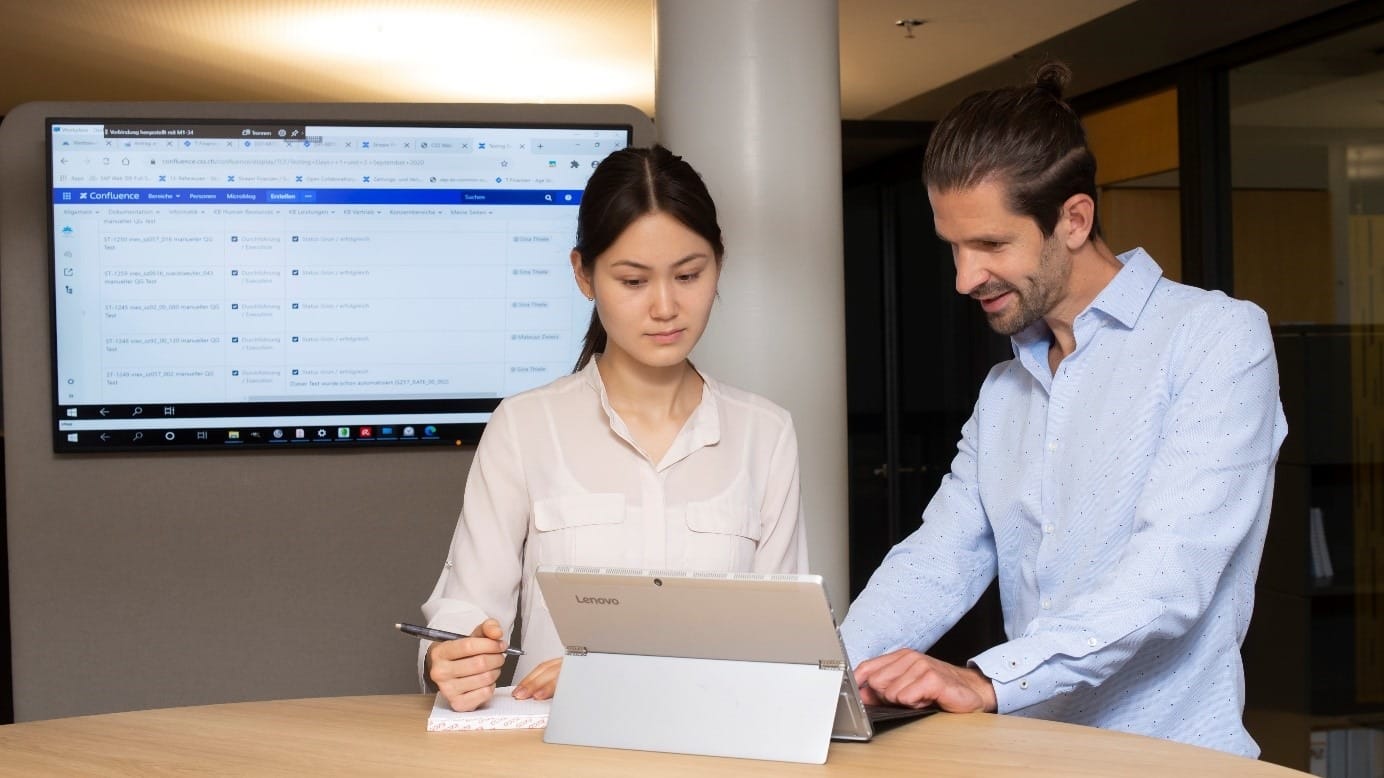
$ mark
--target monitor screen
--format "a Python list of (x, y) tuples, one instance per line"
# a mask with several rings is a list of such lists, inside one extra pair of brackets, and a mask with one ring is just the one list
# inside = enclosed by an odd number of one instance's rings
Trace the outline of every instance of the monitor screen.
[(602, 157), (633, 142), (631, 126), (460, 125), (201, 120), (48, 119), (55, 452), (172, 449), (379, 447), (474, 442), (499, 399), (570, 373), (592, 310), (572, 280), (569, 258), (583, 185)]

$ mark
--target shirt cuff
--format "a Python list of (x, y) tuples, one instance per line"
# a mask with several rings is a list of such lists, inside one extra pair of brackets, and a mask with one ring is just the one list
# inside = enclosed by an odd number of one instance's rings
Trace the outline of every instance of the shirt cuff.
[(1000, 713), (1015, 711), (1069, 692), (1080, 685), (1098, 685), (1110, 671), (1111, 658), (1101, 659), (1097, 653), (1113, 643), (1109, 635), (1116, 634), (1123, 638), (1144, 627), (1147, 621), (1132, 626), (1126, 622), (1107, 624), (1106, 635), (1099, 634), (1089, 629), (1073, 629), (1060, 633), (1048, 631), (1019, 637), (996, 646), (972, 658), (968, 664), (977, 668), (992, 681), (996, 691), (997, 707)]
[(1049, 699), (1057, 694), (1049, 673), (1042, 672), (1049, 657), (1046, 651), (1037, 651), (1033, 640), (1023, 638), (998, 645), (968, 660), (968, 665), (976, 668), (991, 681), (995, 691), (998, 712), (1003, 714), (1019, 710)]

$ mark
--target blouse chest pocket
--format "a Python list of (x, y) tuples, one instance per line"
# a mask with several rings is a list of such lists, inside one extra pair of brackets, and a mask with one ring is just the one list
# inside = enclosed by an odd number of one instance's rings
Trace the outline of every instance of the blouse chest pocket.
[(623, 538), (627, 498), (623, 495), (609, 492), (548, 498), (534, 502), (534, 523), (538, 536), (538, 563), (543, 564), (609, 565), (623, 563), (625, 543)]
[(713, 571), (739, 572), (752, 570), (755, 552), (762, 533), (761, 519), (759, 513), (746, 506), (721, 500), (688, 503), (686, 507), (686, 521), (688, 536), (684, 566), (690, 569)]

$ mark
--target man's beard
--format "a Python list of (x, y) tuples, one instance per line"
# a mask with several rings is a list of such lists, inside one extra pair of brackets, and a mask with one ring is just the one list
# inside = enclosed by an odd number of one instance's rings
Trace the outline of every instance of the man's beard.
[(1004, 336), (1012, 336), (1026, 329), (1049, 313), (1060, 298), (1070, 274), (1070, 262), (1060, 267), (1057, 261), (1055, 242), (1050, 238), (1044, 242), (1037, 271), (1025, 279), (1026, 287), (1022, 290), (1006, 282), (996, 280), (971, 292), (972, 298), (987, 299), (1012, 291), (1015, 299), (1000, 312), (986, 314), (988, 323), (995, 332)]

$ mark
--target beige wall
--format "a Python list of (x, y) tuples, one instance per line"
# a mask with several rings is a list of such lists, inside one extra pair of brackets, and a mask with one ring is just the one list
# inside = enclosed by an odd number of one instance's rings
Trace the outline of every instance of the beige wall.
[(1100, 221), (1107, 245), (1117, 254), (1142, 246), (1159, 264), (1167, 277), (1176, 281), (1181, 280), (1181, 235), (1179, 189), (1107, 188), (1100, 192)]
[[(1238, 190), (1232, 191), (1235, 296), (1263, 306), (1273, 324), (1296, 322), (1330, 323), (1335, 321), (1335, 292), (1329, 192), (1317, 190)], [(1118, 253), (1140, 245), (1161, 264), (1169, 278), (1180, 280), (1180, 209), (1178, 189), (1111, 188), (1101, 192), (1102, 225), (1110, 248)]]
[(1273, 324), (1296, 322), (1335, 323), (1335, 263), (1332, 245), (1330, 195), (1325, 190), (1265, 190), (1237, 189), (1232, 192), (1235, 296), (1253, 301), (1264, 308)]
[(1088, 143), (1097, 161), (1097, 186), (1103, 186), (1176, 169), (1180, 163), (1177, 128), (1177, 89), (1169, 89), (1083, 116), (1082, 121), (1087, 133)]
[(1166, 276), (1173, 280), (1181, 279), (1181, 232), (1177, 189), (1118, 188), (1111, 185), (1174, 170), (1178, 167), (1177, 93), (1175, 87), (1082, 116), (1089, 145), (1097, 161), (1097, 184), (1099, 188), (1099, 221), (1107, 244), (1116, 254), (1141, 246), (1160, 264)]

